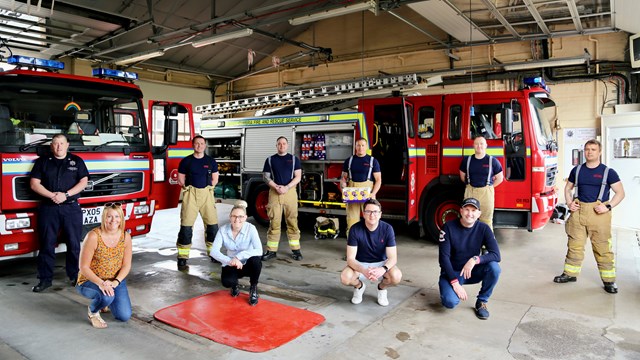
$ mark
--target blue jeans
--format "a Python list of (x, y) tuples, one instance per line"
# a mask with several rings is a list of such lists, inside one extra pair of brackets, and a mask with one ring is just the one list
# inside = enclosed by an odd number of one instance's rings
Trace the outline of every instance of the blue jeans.
[(115, 319), (125, 322), (129, 320), (132, 314), (131, 304), (125, 279), (114, 290), (114, 296), (110, 296), (104, 295), (97, 285), (90, 281), (87, 281), (76, 287), (77, 292), (83, 296), (91, 300), (89, 307), (90, 311), (93, 313), (97, 312), (108, 305)]
[[(498, 281), (501, 272), (501, 268), (497, 262), (492, 261), (488, 263), (475, 265), (472, 271), (471, 277), (468, 279), (464, 279), (463, 276), (458, 276), (458, 280), (461, 285), (470, 284), (482, 283), (480, 291), (477, 297), (479, 300), (486, 303), (491, 295)], [(453, 308), (459, 304), (460, 300), (454, 291), (453, 288), (445, 274), (441, 274), (439, 281), (439, 286), (442, 305), (449, 309)]]

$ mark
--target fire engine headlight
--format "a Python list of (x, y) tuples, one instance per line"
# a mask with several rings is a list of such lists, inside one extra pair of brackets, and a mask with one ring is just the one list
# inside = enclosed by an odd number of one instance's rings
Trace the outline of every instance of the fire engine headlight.
[(31, 226), (30, 223), (30, 219), (28, 218), (17, 218), (13, 219), (7, 219), (5, 223), (5, 226), (6, 230), (15, 230), (24, 228), (28, 228)]
[(133, 211), (134, 215), (140, 215), (147, 214), (150, 212), (150, 208), (148, 204), (147, 206), (146, 204), (144, 205), (139, 205), (134, 207)]

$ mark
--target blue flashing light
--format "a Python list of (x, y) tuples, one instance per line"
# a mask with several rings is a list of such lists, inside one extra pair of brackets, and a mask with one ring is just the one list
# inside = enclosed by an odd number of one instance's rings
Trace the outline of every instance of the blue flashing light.
[(7, 63), (19, 67), (23, 66), (27, 67), (51, 70), (64, 70), (64, 63), (59, 61), (36, 58), (16, 55), (12, 55), (7, 59)]
[(120, 70), (101, 68), (97, 68), (92, 70), (92, 75), (98, 77), (105, 77), (126, 80), (138, 80), (138, 74), (133, 72), (128, 72)]
[(546, 84), (543, 78), (541, 77), (525, 77), (523, 81), (526, 86), (532, 86), (539, 87), (550, 93), (550, 89)]

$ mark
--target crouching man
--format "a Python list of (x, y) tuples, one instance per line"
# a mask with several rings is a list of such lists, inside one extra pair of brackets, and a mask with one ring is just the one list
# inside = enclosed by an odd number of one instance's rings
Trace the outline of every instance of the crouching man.
[(347, 243), (347, 265), (341, 273), (341, 281), (343, 285), (355, 287), (351, 301), (354, 305), (362, 302), (362, 297), (366, 287), (364, 280), (365, 278), (372, 282), (380, 281), (377, 286), (377, 300), (379, 305), (388, 307), (387, 288), (399, 284), (403, 275), (397, 266), (397, 253), (394, 229), (389, 224), (380, 220), (382, 211), (380, 203), (374, 199), (370, 199), (363, 203), (364, 219), (352, 226), (349, 231)]
[[(481, 283), (481, 288), (475, 306), (475, 313), (478, 318), (485, 320), (490, 316), (486, 305), (498, 281), (501, 269), (498, 263), (500, 259), (500, 252), (494, 234), (488, 225), (478, 220), (480, 216), (480, 202), (474, 198), (468, 198), (463, 201), (460, 212), (461, 218), (447, 222), (444, 226), (440, 236), (439, 251), (439, 260), (441, 271), (439, 282), (440, 295), (443, 306), (451, 309), (457, 306), (461, 300), (466, 301), (468, 296), (462, 285)], [(480, 255), (483, 244), (487, 250), (486, 254)]]

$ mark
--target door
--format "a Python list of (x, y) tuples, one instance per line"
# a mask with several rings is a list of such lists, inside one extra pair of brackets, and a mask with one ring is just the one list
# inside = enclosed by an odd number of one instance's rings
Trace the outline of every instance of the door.
[(640, 201), (640, 112), (602, 116), (603, 152), (602, 158), (604, 164), (612, 168), (618, 173), (625, 191), (625, 198), (614, 210), (612, 216), (612, 226), (640, 230), (640, 225), (637, 220), (637, 205)]
[[(159, 101), (150, 101), (148, 106), (149, 112), (149, 126), (154, 159), (151, 198), (156, 201), (155, 210), (175, 207), (178, 205), (181, 189), (177, 181), (179, 162), (185, 157), (193, 153), (191, 140), (194, 135), (194, 130), (192, 106), (188, 104)], [(165, 136), (166, 126), (169, 119), (177, 119), (178, 125), (178, 142), (174, 145), (168, 145)]]
[(406, 198), (407, 199), (406, 206), (406, 219), (407, 223), (410, 223), (417, 219), (417, 211), (418, 207), (416, 170), (418, 154), (418, 150), (416, 146), (413, 111), (414, 107), (406, 98), (403, 98), (403, 102), (404, 133), (407, 150), (403, 156), (406, 167), (406, 179), (405, 177), (407, 193)]

